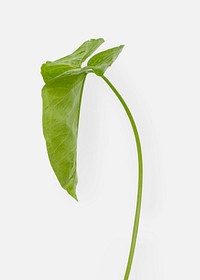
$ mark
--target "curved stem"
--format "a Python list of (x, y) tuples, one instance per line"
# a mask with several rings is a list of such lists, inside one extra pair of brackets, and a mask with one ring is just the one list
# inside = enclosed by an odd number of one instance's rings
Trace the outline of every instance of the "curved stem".
[(133, 260), (136, 243), (137, 236), (138, 232), (139, 223), (141, 207), (142, 195), (142, 190), (143, 170), (142, 153), (140, 140), (136, 124), (130, 111), (126, 103), (117, 90), (108, 79), (104, 76), (102, 76), (103, 80), (105, 81), (115, 94), (121, 103), (123, 107), (126, 112), (131, 124), (134, 134), (136, 142), (138, 159), (138, 190), (136, 207), (134, 224), (133, 228), (131, 244), (126, 270), (124, 278), (124, 280), (128, 280), (129, 278), (130, 273)]

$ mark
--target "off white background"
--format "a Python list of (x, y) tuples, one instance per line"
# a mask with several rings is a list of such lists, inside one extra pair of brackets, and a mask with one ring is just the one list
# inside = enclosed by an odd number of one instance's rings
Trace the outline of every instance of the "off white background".
[(144, 193), (140, 228), (131, 280), (177, 280), (200, 279), (199, 263), (200, 255), (200, 221), (200, 178), (199, 174), (200, 158), (200, 132), (199, 128), (200, 110), (200, 5), (198, 0), (138, 1), (66, 1), (19, 1), (1, 1), (0, 15), (1, 27), (0, 63), (1, 81), (0, 123), (1, 130), (0, 161), (0, 279), (5, 280), (81, 280), (122, 280), (126, 264), (132, 228), (137, 184), (137, 166), (135, 144), (128, 120), (115, 96), (101, 79), (94, 76), (88, 76), (82, 102), (78, 147), (78, 165), (79, 183), (77, 188), (79, 203), (73, 200), (59, 185), (52, 171), (48, 160), (41, 128), (41, 89), (43, 82), (40, 76), (40, 65), (46, 60), (54, 60), (71, 52), (84, 41), (91, 38), (105, 37), (106, 42), (101, 50), (121, 44), (127, 45), (118, 59), (107, 72), (107, 76), (115, 85), (128, 103), (138, 125), (142, 143), (144, 159)]

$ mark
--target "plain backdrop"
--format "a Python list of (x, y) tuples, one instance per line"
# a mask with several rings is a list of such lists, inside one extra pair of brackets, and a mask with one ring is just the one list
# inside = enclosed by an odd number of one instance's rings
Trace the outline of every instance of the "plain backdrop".
[(117, 60), (106, 74), (123, 96), (130, 108), (136, 120), (141, 138), (144, 160), (144, 192), (140, 227), (134, 262), (130, 280), (177, 280), (200, 279), (199, 261), (200, 257), (200, 170), (200, 125), (200, 2), (196, 0), (152, 0), (116, 1), (112, 0), (92, 1), (1, 1), (0, 14), (1, 41), (0, 48), (1, 95), (0, 104), (0, 171), (0, 279), (5, 280), (83, 280), (122, 280), (126, 265), (130, 243), (137, 187), (137, 158), (135, 144), (130, 125), (121, 105), (106, 84), (98, 77), (89, 75), (86, 82), (82, 103), (78, 144), (78, 166), (79, 182), (77, 188), (79, 203), (72, 199), (59, 185), (49, 163), (41, 126), (41, 90), (43, 83), (40, 73), (40, 66), (44, 61), (57, 59), (70, 53), (84, 41), (93, 38), (103, 37), (106, 42), (100, 49), (101, 50), (125, 43), (125, 47)]

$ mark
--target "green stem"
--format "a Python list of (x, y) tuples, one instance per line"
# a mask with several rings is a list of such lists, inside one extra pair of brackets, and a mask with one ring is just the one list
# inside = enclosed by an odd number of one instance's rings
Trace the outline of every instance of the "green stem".
[(105, 81), (115, 94), (121, 103), (123, 107), (126, 112), (131, 124), (135, 138), (136, 142), (138, 159), (138, 190), (136, 207), (134, 223), (132, 237), (130, 250), (129, 254), (128, 261), (124, 278), (124, 280), (128, 280), (129, 278), (130, 273), (134, 255), (137, 237), (139, 224), (142, 196), (142, 188), (143, 172), (142, 153), (139, 135), (137, 129), (136, 124), (130, 111), (126, 103), (117, 90), (109, 80), (104, 76), (102, 76), (103, 80)]

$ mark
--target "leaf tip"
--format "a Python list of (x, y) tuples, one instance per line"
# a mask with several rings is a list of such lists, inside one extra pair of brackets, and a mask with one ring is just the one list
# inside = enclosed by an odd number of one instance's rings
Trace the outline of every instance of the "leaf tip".
[(73, 188), (68, 188), (66, 189), (68, 193), (68, 194), (78, 202), (78, 196), (77, 198), (76, 190)]
[(98, 38), (97, 40), (102, 43), (106, 42), (105, 41), (103, 38)]
[(96, 49), (102, 45), (105, 41), (103, 38), (99, 38), (95, 39), (90, 39), (89, 42), (92, 43), (94, 42), (96, 45)]
[(126, 45), (120, 45), (116, 48), (119, 50), (119, 53), (122, 51), (125, 46)]
[(101, 44), (105, 42), (105, 40), (104, 39), (100, 37), (100, 38), (95, 39), (93, 38), (92, 38), (88, 41), (93, 42), (95, 41), (100, 43), (98, 44)]
[(78, 202), (79, 202), (78, 199), (77, 195), (76, 194), (74, 195), (70, 195)]

